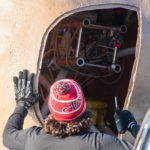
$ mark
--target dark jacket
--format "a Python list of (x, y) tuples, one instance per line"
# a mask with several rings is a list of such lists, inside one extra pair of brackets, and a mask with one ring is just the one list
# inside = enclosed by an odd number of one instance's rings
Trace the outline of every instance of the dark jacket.
[(43, 128), (35, 126), (32, 127), (24, 130), (22, 128), (24, 120), (27, 114), (27, 110), (22, 106), (16, 106), (14, 113), (9, 118), (4, 130), (3, 135), (3, 144), (8, 148), (12, 150), (99, 150), (97, 149), (106, 150), (127, 150), (132, 149), (132, 145), (124, 141), (122, 141), (115, 137), (113, 137), (109, 135), (101, 133), (91, 132), (83, 133), (79, 135), (71, 136), (65, 138), (61, 138), (55, 137), (49, 134), (45, 134)]

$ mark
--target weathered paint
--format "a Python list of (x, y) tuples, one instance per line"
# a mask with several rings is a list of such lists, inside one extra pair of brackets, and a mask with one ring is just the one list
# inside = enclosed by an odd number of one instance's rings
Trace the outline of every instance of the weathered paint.
[[(149, 99), (150, 95), (150, 69), (149, 65), (150, 49), (149, 51), (150, 43), (149, 41), (150, 37), (150, 32), (149, 28), (150, 24), (150, 0), (91, 0), (38, 0), (28, 0), (24, 1), (16, 0), (0, 0), (0, 41), (1, 41), (0, 48), (0, 85), (1, 105), (0, 114), (1, 118), (0, 125), (0, 139), (2, 142), (2, 132), (5, 124), (9, 116), (12, 112), (15, 106), (13, 85), (12, 78), (13, 76), (17, 75), (19, 71), (24, 69), (28, 69), (32, 72), (36, 73), (39, 54), (40, 49), (43, 36), (47, 29), (50, 24), (54, 23), (54, 20), (58, 18), (58, 22), (65, 16), (62, 14), (68, 15), (70, 14), (66, 12), (74, 11), (70, 13), (73, 13), (80, 10), (99, 8), (109, 8), (122, 6), (137, 10), (139, 17), (140, 21), (139, 30), (140, 35), (138, 43), (139, 45), (140, 53), (140, 57), (137, 57), (138, 66), (139, 67), (135, 66), (135, 70), (133, 80), (132, 78), (134, 87), (131, 87), (131, 91), (132, 95), (128, 96), (131, 97), (131, 102), (128, 108), (133, 111), (138, 121), (141, 122), (146, 111), (148, 107), (150, 107)], [(25, 127), (35, 124), (29, 116), (25, 122)], [(1, 150), (5, 149), (1, 143), (0, 148)], [(137, 52), (137, 56), (139, 55)]]

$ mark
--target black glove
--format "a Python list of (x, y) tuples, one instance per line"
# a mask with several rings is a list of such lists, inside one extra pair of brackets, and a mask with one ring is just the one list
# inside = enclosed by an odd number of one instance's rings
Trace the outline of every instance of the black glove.
[(34, 74), (29, 75), (29, 71), (27, 70), (22, 71), (24, 72), (19, 72), (19, 77), (15, 77), (13, 78), (15, 91), (16, 101), (17, 105), (20, 102), (24, 102), (28, 108), (29, 107), (31, 106), (38, 101), (41, 97), (42, 96), (38, 93), (39, 94), (34, 94), (33, 91), (33, 84)]
[(118, 118), (114, 120), (116, 121), (117, 119), (121, 119), (120, 120), (123, 124), (125, 128), (125, 130), (131, 131), (132, 124), (133, 125), (137, 124), (137, 123), (133, 115), (130, 111), (126, 110), (122, 111), (123, 110), (117, 108), (116, 107), (115, 112), (118, 116)]

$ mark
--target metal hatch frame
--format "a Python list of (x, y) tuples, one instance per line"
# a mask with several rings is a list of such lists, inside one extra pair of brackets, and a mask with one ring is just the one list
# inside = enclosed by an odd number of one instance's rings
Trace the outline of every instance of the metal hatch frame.
[[(121, 4), (117, 4), (111, 3), (113, 4), (109, 4), (93, 5), (89, 6), (80, 8), (66, 12), (58, 17), (49, 25), (44, 34), (42, 38), (39, 54), (37, 65), (37, 70), (35, 79), (34, 84), (34, 92), (36, 93), (38, 92), (39, 84), (39, 77), (42, 64), (42, 60), (48, 36), (50, 32), (55, 26), (58, 23), (63, 19), (69, 16), (78, 12), (89, 11), (99, 9), (109, 9), (120, 8), (124, 8), (130, 10), (136, 11), (137, 12), (138, 22), (138, 33), (136, 47), (135, 56), (135, 60), (134, 62), (130, 80), (127, 94), (124, 105), (124, 108), (127, 109), (129, 104), (133, 89), (134, 85), (135, 79), (138, 63), (140, 51), (141, 39), (141, 12), (139, 8), (134, 6), (127, 5)], [(39, 102), (37, 102), (34, 106), (30, 108), (29, 113), (30, 116), (32, 116), (33, 120), (37, 123), (42, 126), (44, 121), (41, 114), (39, 106)]]

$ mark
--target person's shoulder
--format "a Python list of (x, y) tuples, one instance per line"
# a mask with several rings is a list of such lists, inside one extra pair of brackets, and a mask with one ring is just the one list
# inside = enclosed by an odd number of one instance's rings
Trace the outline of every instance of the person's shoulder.
[(84, 132), (80, 134), (75, 138), (78, 138), (79, 141), (83, 143), (86, 143), (90, 148), (91, 149), (100, 149), (101, 145), (100, 139), (102, 139), (103, 134), (100, 132)]
[(87, 142), (91, 142), (91, 144), (94, 139), (96, 141), (102, 138), (103, 137), (103, 133), (99, 132), (82, 132), (84, 133), (80, 133), (78, 136), (78, 138), (82, 140)]
[(103, 136), (103, 133), (99, 132), (95, 132), (87, 131), (89, 132), (84, 132), (79, 135), (81, 136)]
[(44, 133), (43, 132), (43, 128), (41, 127), (35, 126), (33, 126), (27, 129), (29, 134), (36, 134), (36, 135)]
[(94, 140), (98, 145), (97, 146), (102, 143), (104, 143), (109, 141), (112, 142), (116, 142), (120, 140), (118, 138), (104, 133), (98, 132), (86, 132), (81, 134), (80, 135), (80, 139), (84, 140), (84, 141), (92, 143)]

